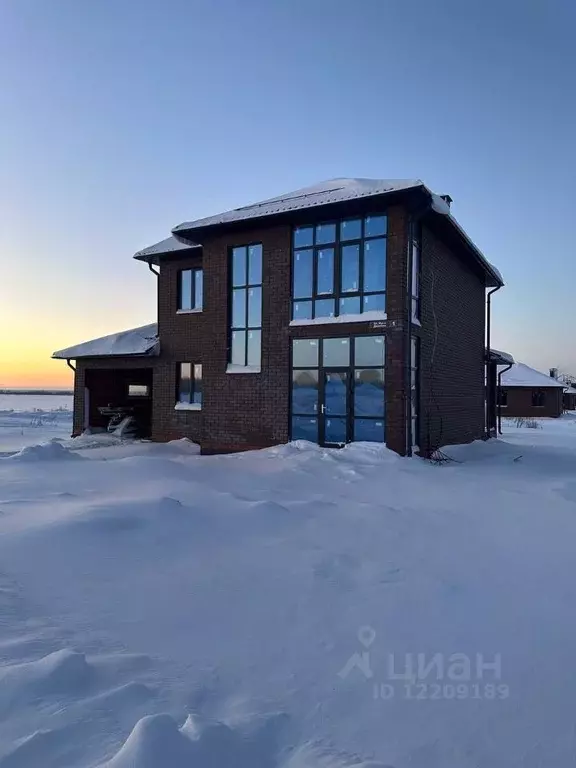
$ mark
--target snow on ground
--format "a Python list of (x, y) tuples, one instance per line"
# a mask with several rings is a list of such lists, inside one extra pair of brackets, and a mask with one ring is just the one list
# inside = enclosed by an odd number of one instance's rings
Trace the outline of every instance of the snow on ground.
[(416, 459), (402, 459), (375, 444), (355, 444), (337, 452), (303, 442), (236, 456), (199, 457), (189, 442), (90, 447), (90, 440), (56, 441), (0, 460), (0, 768), (381, 768), (564, 767), (574, 764), (576, 703), (574, 542), (576, 538), (576, 418), (568, 416), (535, 430), (506, 427), (505, 439), (446, 449), (455, 461), (438, 466)]
[(17, 394), (0, 394), (0, 456), (19, 450), (24, 447), (48, 440), (54, 437), (66, 437), (70, 435), (72, 430), (72, 403), (73, 399), (71, 395), (39, 395)]

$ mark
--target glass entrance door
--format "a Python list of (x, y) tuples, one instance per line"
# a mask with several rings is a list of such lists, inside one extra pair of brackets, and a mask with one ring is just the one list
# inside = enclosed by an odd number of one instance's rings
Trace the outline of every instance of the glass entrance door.
[(320, 443), (324, 445), (342, 445), (350, 441), (349, 426), (350, 379), (349, 370), (329, 370), (323, 369), (321, 372), (322, 378), (320, 394), (321, 403), (320, 408)]

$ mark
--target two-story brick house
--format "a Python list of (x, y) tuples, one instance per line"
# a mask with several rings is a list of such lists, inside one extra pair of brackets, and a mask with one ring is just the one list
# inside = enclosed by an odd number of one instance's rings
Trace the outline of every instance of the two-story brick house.
[(171, 237), (134, 255), (158, 275), (158, 338), (149, 327), (60, 351), (54, 356), (76, 361), (74, 420), (75, 435), (89, 426), (104, 426), (97, 407), (108, 402), (140, 404), (140, 414), (148, 413), (150, 435), (159, 441), (188, 436), (209, 453), (256, 448), (302, 438), (334, 446), (357, 440), (380, 441), (403, 455), (417, 445), (425, 454), (444, 444), (466, 442), (486, 435), (485, 367), (486, 289), (496, 290), (504, 284), (498, 271), (489, 263), (450, 214), (450, 198), (435, 196), (421, 181), (336, 179), (273, 199), (175, 227)]

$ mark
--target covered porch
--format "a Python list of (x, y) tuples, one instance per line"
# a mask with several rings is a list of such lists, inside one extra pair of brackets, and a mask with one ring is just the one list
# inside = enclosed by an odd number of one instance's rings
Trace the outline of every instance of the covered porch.
[(152, 436), (153, 410), (153, 375), (159, 348), (156, 323), (90, 341), (55, 352), (52, 358), (65, 360), (74, 371), (74, 415), (73, 436), (77, 436), (86, 431), (109, 431), (122, 425), (130, 427), (130, 434), (145, 438)]

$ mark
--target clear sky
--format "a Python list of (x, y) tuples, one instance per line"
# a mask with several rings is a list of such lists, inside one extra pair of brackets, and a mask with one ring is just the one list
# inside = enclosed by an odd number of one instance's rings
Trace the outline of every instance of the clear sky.
[(576, 4), (571, 0), (482, 0), (221, 0), (1, 0), (0, 13), (0, 385), (64, 385), (72, 382), (66, 364), (48, 359), (54, 349), (155, 320), (155, 279), (143, 264), (131, 260), (135, 251), (167, 236), (173, 225), (333, 177), (422, 178), (434, 191), (452, 194), (454, 215), (504, 276), (508, 286), (495, 296), (493, 344), (544, 370), (551, 365), (576, 372), (574, 246), (576, 155)]

